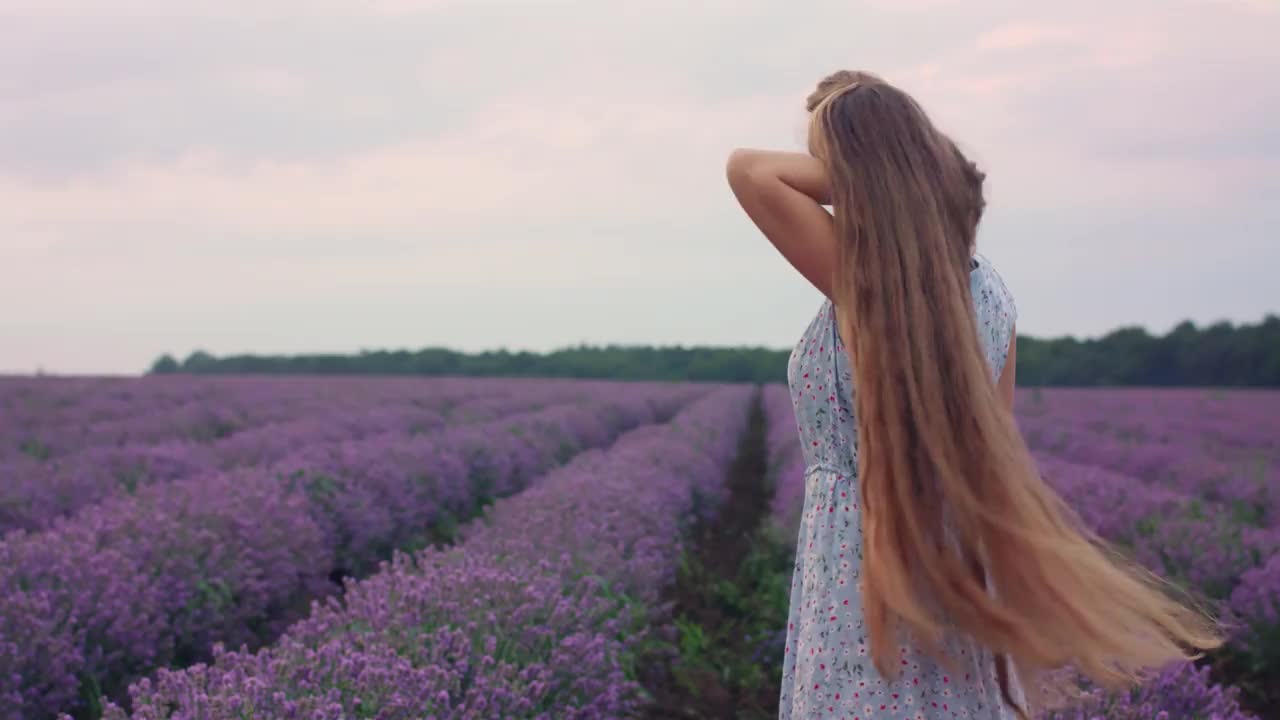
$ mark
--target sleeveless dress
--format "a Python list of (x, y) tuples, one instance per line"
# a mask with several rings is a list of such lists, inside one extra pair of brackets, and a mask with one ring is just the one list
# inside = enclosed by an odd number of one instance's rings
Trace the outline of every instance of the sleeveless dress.
[[(862, 539), (858, 489), (856, 424), (853, 413), (851, 368), (834, 319), (833, 303), (826, 301), (792, 352), (788, 369), (788, 379), (805, 457), (805, 496), (791, 590), (780, 702), (780, 720), (838, 719), (853, 720), (926, 720), (959, 718), (989, 720), (1017, 717), (1002, 700), (992, 655), (969, 638), (952, 633), (947, 642), (948, 653), (961, 661), (963, 671), (957, 676), (908, 643), (899, 645), (902, 668), (896, 679), (882, 679), (872, 663), (863, 624), (863, 610), (859, 591)], [(975, 255), (969, 280), (983, 349), (994, 378), (1002, 372), (1016, 317), (1014, 299), (986, 257)], [(1011, 669), (1012, 696), (1020, 704), (1023, 698)]]

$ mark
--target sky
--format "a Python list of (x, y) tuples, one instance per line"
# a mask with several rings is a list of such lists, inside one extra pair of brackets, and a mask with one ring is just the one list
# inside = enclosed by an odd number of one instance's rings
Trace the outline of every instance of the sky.
[(0, 0), (0, 373), (139, 373), (162, 353), (308, 353), (425, 347), (546, 350), (584, 342), (791, 347), (822, 301), (740, 212), (723, 178), (726, 155), (737, 146), (803, 150), (805, 97), (820, 77), (839, 68), (868, 69), (909, 91), (988, 173), (988, 208), (978, 243), (1017, 297), (1020, 333), (1089, 336), (1136, 324), (1162, 333), (1182, 320), (1256, 322), (1280, 303), (1280, 0), (810, 0), (347, 0)]

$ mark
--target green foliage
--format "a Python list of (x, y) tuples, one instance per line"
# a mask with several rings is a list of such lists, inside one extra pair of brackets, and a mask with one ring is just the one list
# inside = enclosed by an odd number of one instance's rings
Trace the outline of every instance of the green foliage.
[(1153, 336), (1138, 327), (1122, 328), (1100, 338), (1081, 341), (1073, 338), (1038, 339), (1019, 335), (1017, 348), (1018, 384), (1032, 386), (1280, 386), (1280, 317), (1268, 315), (1261, 323), (1236, 326), (1223, 322), (1199, 329), (1192, 322), (1182, 322), (1165, 336)]
[[(783, 382), (790, 350), (742, 347), (581, 346), (544, 353), (496, 351), (468, 354), (441, 348), (427, 348), (416, 351), (365, 351), (358, 354), (280, 356), (238, 355), (219, 358), (198, 350), (179, 363), (166, 354), (153, 363), (150, 374), (329, 374), (424, 375), (579, 378), (658, 381)], [(1123, 328), (1097, 339), (1018, 337), (1018, 384), (1028, 386), (1280, 386), (1280, 317), (1269, 315), (1260, 323), (1235, 326), (1223, 322), (1200, 329), (1186, 321), (1161, 337), (1136, 327)]]
[(129, 469), (117, 475), (116, 480), (128, 495), (132, 495), (136, 493), (140, 481), (143, 475), (141, 471), (134, 469)]
[(782, 650), (780, 630), (786, 623), (794, 549), (763, 527), (751, 539), (751, 548), (737, 569), (726, 573), (726, 568), (708, 568), (695, 558), (685, 554), (680, 565), (680, 584), (698, 593), (699, 619), (683, 613), (676, 618), (678, 659), (671, 666), (676, 683), (686, 691), (696, 695), (705, 690), (710, 679), (737, 698), (739, 717), (761, 718), (776, 717), (776, 706), (761, 707), (758, 703), (762, 692), (776, 703), (777, 679), (781, 672)]
[(94, 673), (78, 673), (79, 681), (79, 693), (84, 702), (86, 709), (87, 717), (101, 717), (103, 712), (103, 695), (100, 680)]
[(150, 373), (155, 374), (176, 373), (181, 371), (181, 366), (170, 354), (164, 354), (153, 363)]
[(19, 450), (24, 454), (41, 461), (48, 459), (52, 453), (50, 448), (38, 440), (34, 439), (30, 439), (19, 442)]
[(629, 346), (582, 346), (545, 353), (495, 351), (467, 354), (441, 348), (428, 348), (417, 351), (368, 351), (355, 355), (262, 356), (242, 355), (217, 358), (205, 352), (196, 352), (179, 364), (167, 355), (153, 363), (150, 374), (182, 373), (199, 374), (343, 374), (533, 377), (670, 381), (746, 382), (773, 382), (784, 378), (789, 352), (760, 348), (700, 348)]

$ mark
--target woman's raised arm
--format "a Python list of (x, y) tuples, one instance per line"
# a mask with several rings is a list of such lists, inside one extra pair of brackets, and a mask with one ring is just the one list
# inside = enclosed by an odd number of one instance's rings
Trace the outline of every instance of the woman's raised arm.
[(789, 263), (827, 297), (831, 298), (836, 254), (836, 239), (832, 215), (822, 206), (830, 202), (830, 186), (824, 166), (818, 158), (802, 153), (746, 149), (736, 149), (729, 155), (726, 170), (729, 185), (747, 215)]

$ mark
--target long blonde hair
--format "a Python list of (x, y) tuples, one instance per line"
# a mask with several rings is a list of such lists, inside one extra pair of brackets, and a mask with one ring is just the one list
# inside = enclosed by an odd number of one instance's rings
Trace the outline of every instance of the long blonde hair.
[(1032, 711), (1012, 700), (1007, 663), (1011, 659), (1032, 706), (1045, 698), (1044, 690), (1068, 690), (1063, 674), (1045, 672), (1069, 665), (1106, 688), (1140, 683), (1150, 670), (1222, 643), (1211, 617), (1185, 599), (1175, 599), (1172, 587), (1123, 558), (1086, 529), (1039, 473), (1010, 413), (1003, 407), (980, 345), (968, 281), (981, 211), (983, 174), (931, 122), (913, 98), (872, 74), (844, 71), (825, 78), (809, 97), (811, 150), (824, 160), (831, 181), (834, 216), (839, 242), (833, 294), (854, 372), (859, 478), (864, 516), (863, 602), (874, 665), (886, 677), (896, 676), (898, 631), (905, 628), (928, 651), (947, 663), (942, 640), (949, 629), (967, 633), (996, 654), (1003, 699), (1025, 717)]

